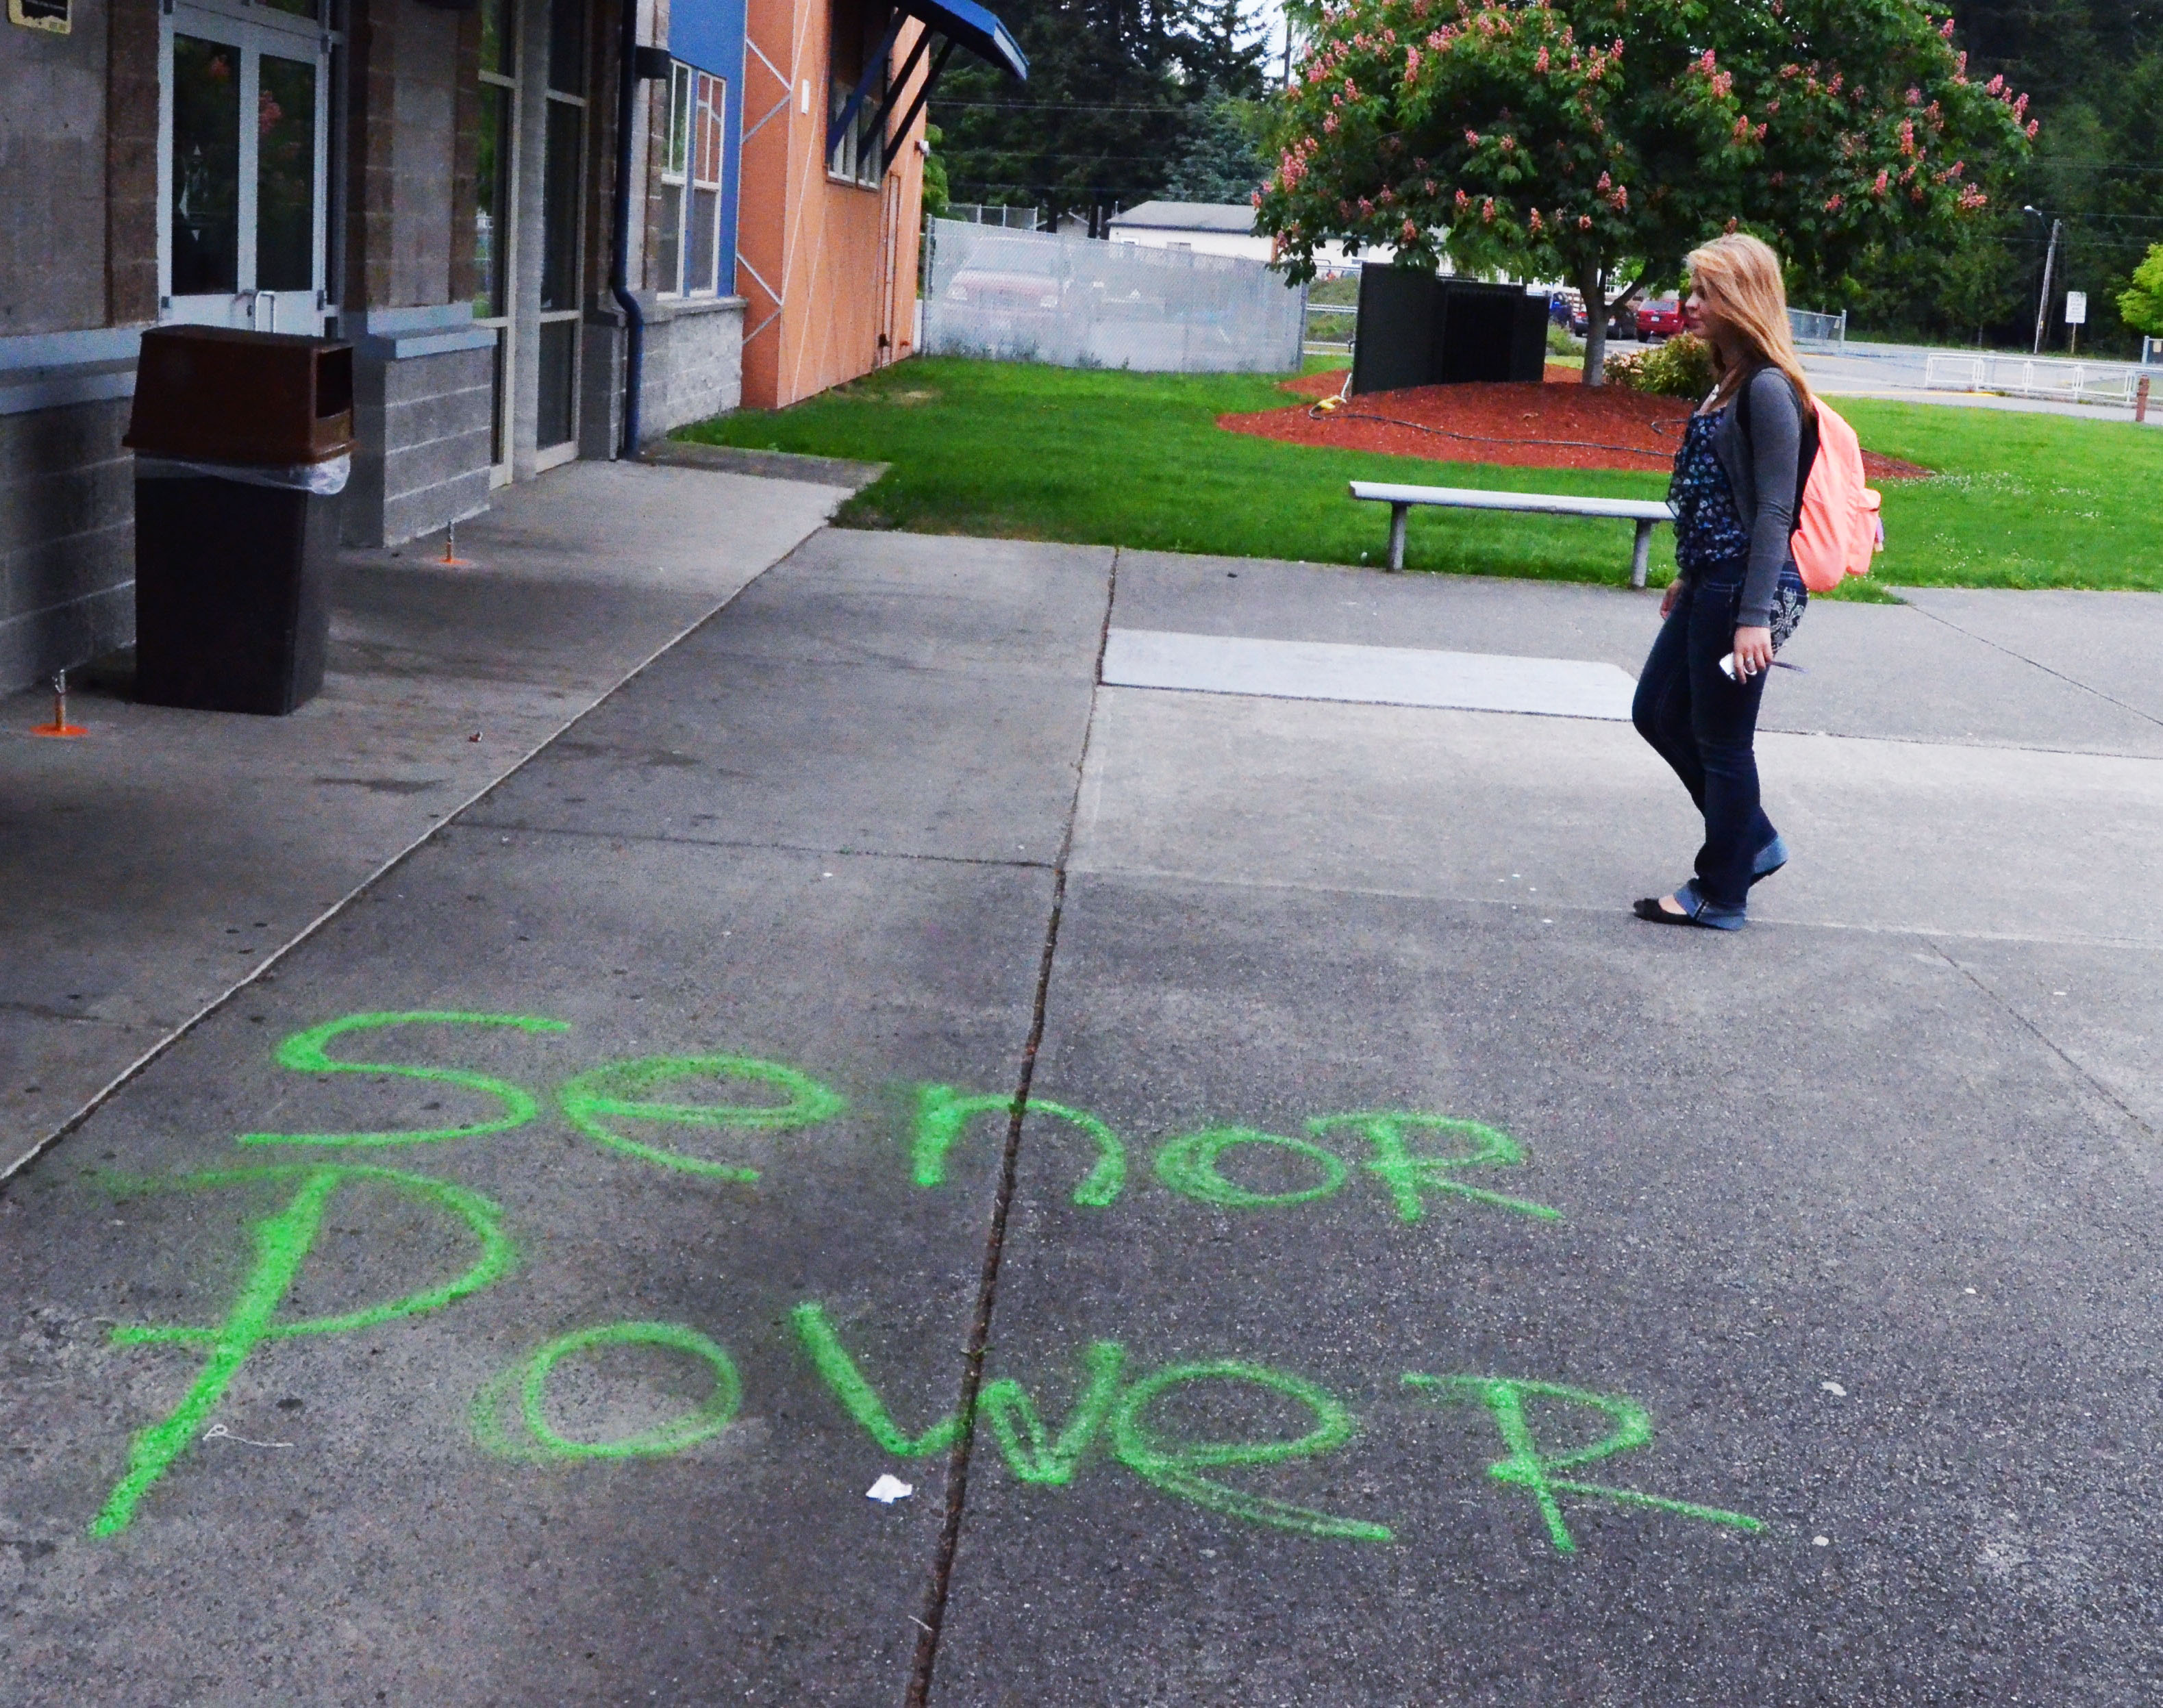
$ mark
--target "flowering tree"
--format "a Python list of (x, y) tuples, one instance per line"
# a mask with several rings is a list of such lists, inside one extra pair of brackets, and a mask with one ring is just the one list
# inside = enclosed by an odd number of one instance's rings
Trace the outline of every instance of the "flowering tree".
[(1340, 0), (1319, 13), (1311, 54), (1281, 109), (1281, 160), (1254, 203), (1293, 279), (1311, 277), (1317, 244), (1340, 238), (1349, 249), (1395, 248), (1401, 263), (1432, 265), (1445, 254), (1461, 268), (1570, 280), (1589, 310), (1585, 382), (1599, 384), (1610, 306), (1679, 277), (1687, 250), (1720, 231), (1754, 230), (1803, 270), (1835, 270), (1864, 245), (1929, 244), (1987, 205), (1994, 178), (2018, 163), (2037, 126), (2000, 78), (1972, 83), (1950, 20), (1916, 0)]

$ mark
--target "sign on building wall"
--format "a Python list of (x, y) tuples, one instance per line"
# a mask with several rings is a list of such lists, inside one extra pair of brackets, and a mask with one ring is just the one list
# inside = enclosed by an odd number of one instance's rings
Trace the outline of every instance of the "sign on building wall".
[(71, 0), (8, 0), (8, 16), (10, 23), (22, 27), (65, 34), (71, 30)]

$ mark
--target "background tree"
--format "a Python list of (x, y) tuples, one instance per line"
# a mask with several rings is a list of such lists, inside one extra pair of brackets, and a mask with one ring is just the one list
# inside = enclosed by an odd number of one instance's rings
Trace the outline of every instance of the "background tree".
[(1569, 279), (1590, 311), (1585, 382), (1600, 384), (1609, 306), (1679, 279), (1686, 251), (1720, 231), (1748, 228), (1774, 243), (1803, 276), (1839, 270), (1870, 247), (1906, 254), (1930, 248), (1989, 205), (1993, 183), (2023, 156), (2035, 123), (2001, 78), (1977, 84), (1949, 39), (1954, 26), (1914, 0), (1777, 0), (1760, 8), (1720, 0), (1354, 0), (1322, 13), (1312, 52), (1281, 111), (1282, 158), (1257, 204), (1294, 277), (1311, 276), (1315, 245), (1335, 238), (1351, 249), (1394, 247), (1406, 263), (1432, 265), (1445, 253), (1462, 268)]
[(2118, 296), (2116, 304), (2125, 324), (2145, 337), (2163, 338), (2163, 242), (2150, 247), (2142, 264), (2131, 273), (2128, 289)]
[(1257, 102), (1238, 100), (1220, 92), (1212, 92), (1192, 114), (1185, 150), (1168, 175), (1161, 194), (1178, 202), (1247, 204), (1265, 178), (1268, 168), (1258, 140), (1262, 118)]
[(1234, 0), (1008, 0), (998, 8), (1031, 62), (1029, 81), (1018, 87), (987, 65), (955, 64), (943, 78), (930, 106), (944, 134), (951, 193), (957, 200), (1041, 207), (1052, 216), (1109, 210), (1156, 196), (1189, 146), (1211, 91), (1237, 98), (1260, 95), (1261, 34), (1245, 23)]

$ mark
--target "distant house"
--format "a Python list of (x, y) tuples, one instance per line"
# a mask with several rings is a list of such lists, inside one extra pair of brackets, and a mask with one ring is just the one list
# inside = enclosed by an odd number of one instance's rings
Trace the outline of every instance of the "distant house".
[[(1112, 241), (1134, 243), (1150, 247), (1190, 248), (1199, 253), (1230, 255), (1267, 262), (1273, 257), (1273, 238), (1254, 230), (1255, 210), (1249, 204), (1189, 203), (1151, 200), (1111, 217), (1108, 233)], [(1395, 249), (1375, 249), (1350, 257), (1338, 243), (1319, 245), (1315, 254), (1318, 271), (1327, 275), (1355, 271), (1370, 260), (1385, 265), (1395, 259)], [(1452, 270), (1445, 262), (1443, 271)]]

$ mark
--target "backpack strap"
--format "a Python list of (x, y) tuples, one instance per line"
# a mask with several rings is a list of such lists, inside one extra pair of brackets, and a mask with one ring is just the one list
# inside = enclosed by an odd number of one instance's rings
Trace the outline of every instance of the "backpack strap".
[[(1802, 422), (1798, 454), (1798, 469), (1790, 526), (1790, 537), (1800, 527), (1804, 495), (1820, 448), (1820, 433), (1814, 414)], [(1752, 372), (1738, 388), (1736, 407), (1737, 424), (1747, 450), (1754, 462), (1754, 448), (1751, 425), (1751, 394), (1756, 378), (1767, 369), (1762, 367)]]

